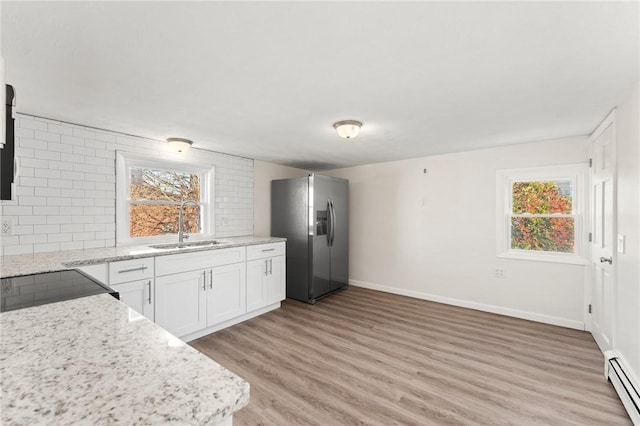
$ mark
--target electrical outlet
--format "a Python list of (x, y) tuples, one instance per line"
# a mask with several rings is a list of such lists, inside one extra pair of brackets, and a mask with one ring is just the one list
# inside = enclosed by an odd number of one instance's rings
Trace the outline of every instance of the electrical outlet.
[(1, 235), (5, 236), (9, 236), (13, 235), (13, 221), (10, 219), (3, 219), (1, 222)]
[(498, 267), (494, 269), (494, 276), (497, 278), (505, 278), (506, 274), (505, 273), (505, 269), (503, 268)]

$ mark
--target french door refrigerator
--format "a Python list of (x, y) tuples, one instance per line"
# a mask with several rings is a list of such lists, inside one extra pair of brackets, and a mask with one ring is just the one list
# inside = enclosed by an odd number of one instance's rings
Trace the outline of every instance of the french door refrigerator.
[(315, 174), (304, 177), (279, 180), (273, 180), (271, 188), (271, 232), (273, 236), (287, 238), (286, 264), (287, 280), (287, 297), (313, 304), (320, 298), (344, 288), (348, 285), (348, 180)]

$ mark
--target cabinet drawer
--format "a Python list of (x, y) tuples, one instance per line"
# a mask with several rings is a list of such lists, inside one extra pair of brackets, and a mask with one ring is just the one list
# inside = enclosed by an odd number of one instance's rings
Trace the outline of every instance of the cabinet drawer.
[(115, 284), (144, 279), (153, 278), (154, 274), (154, 257), (147, 257), (149, 258), (134, 259), (130, 260), (113, 262), (109, 263), (109, 284)]
[(161, 256), (156, 256), (156, 275), (159, 276), (213, 267), (241, 262), (244, 262), (246, 258), (246, 251), (245, 247), (235, 247), (223, 249), (207, 250), (193, 253), (189, 253)]
[(251, 260), (269, 257), (283, 255), (285, 254), (285, 242), (279, 242), (273, 243), (247, 246), (247, 260)]

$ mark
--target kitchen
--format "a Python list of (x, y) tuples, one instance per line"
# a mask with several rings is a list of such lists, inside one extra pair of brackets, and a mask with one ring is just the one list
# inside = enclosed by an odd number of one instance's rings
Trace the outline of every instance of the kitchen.
[[(496, 171), (587, 162), (590, 137), (613, 108), (617, 109), (617, 231), (626, 247), (614, 254), (617, 282), (614, 349), (629, 366), (630, 377), (640, 372), (640, 350), (637, 313), (639, 260), (637, 97), (637, 4), (516, 5), (356, 4), (277, 4), (227, 3), (177, 4), (27, 4), (2, 2), (2, 44), (6, 82), (16, 87), (16, 137), (17, 177), (11, 200), (2, 201), (2, 218), (12, 230), (2, 238), (2, 276), (59, 270), (61, 263), (108, 257), (110, 263), (155, 259), (139, 275), (122, 283), (154, 281), (153, 298), (164, 275), (158, 271), (174, 253), (130, 253), (135, 245), (119, 243), (128, 223), (122, 221), (117, 153), (156, 158), (162, 164), (177, 162), (216, 167), (201, 226), (212, 231), (200, 239), (232, 242), (223, 248), (195, 250), (189, 256), (238, 249), (234, 261), (193, 267), (208, 287), (215, 269), (245, 264), (225, 276), (247, 283), (249, 261), (265, 266), (261, 253), (249, 254), (250, 248), (285, 242), (272, 233), (271, 181), (317, 173), (349, 180), (349, 288), (309, 306), (273, 299), (248, 312), (247, 306), (208, 326), (204, 317), (166, 317), (185, 320), (173, 329), (153, 314), (170, 334), (197, 340), (223, 328), (219, 341), (231, 331), (276, 318), (292, 309), (303, 319), (351, 294), (364, 300), (405, 296), (473, 309), (500, 314), (575, 330), (589, 330), (590, 284), (585, 264), (522, 260), (497, 256)], [(361, 133), (351, 141), (338, 136), (332, 124), (345, 119), (362, 120)], [(192, 148), (176, 154), (165, 141), (169, 136), (193, 139)], [(604, 378), (598, 352), (599, 383), (609, 401), (616, 394)], [(151, 244), (178, 242), (174, 234)], [(113, 271), (93, 273), (109, 281)], [(604, 60), (611, 64), (604, 72), (596, 65)], [(525, 21), (532, 27), (515, 37)], [(148, 295), (152, 286), (143, 285), (138, 291)], [(166, 293), (169, 302), (183, 293)], [(330, 34), (322, 30), (328, 24), (336, 29)], [(277, 32), (272, 20), (283, 24)]]

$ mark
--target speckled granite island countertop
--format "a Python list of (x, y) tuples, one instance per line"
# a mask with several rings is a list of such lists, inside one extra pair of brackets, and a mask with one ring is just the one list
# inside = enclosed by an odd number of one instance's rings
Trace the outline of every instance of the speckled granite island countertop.
[(0, 314), (1, 339), (0, 350), (1, 423), (5, 425), (48, 424), (200, 424), (214, 425), (229, 421), (230, 416), (249, 402), (249, 384), (196, 350), (183, 343), (150, 321), (131, 314), (130, 309), (109, 295), (98, 295), (24, 309)]
[(155, 249), (148, 246), (126, 246), (40, 253), (4, 256), (0, 256), (0, 276), (4, 278), (13, 276), (56, 271), (67, 268), (73, 268), (87, 265), (139, 258), (169, 255), (186, 252), (221, 249), (235, 247), (286, 241), (285, 238), (274, 237), (242, 236), (240, 237), (232, 237), (216, 238), (226, 243), (215, 246), (199, 247), (191, 247), (187, 249)]

